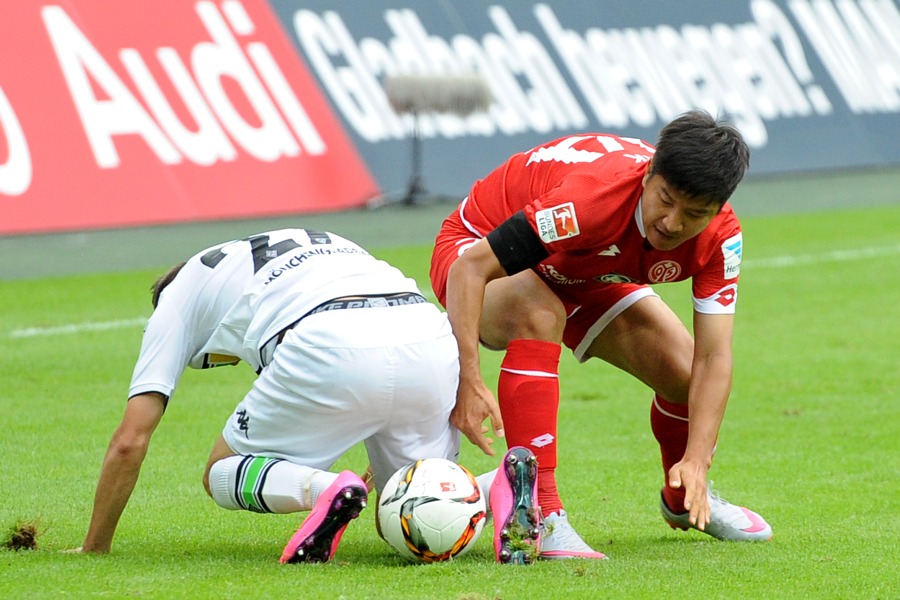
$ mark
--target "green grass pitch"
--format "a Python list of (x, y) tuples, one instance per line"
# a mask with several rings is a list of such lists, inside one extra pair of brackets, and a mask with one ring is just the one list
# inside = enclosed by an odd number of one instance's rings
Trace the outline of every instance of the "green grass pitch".
[[(124, 515), (110, 556), (71, 555), (61, 551), (80, 545), (88, 523), (95, 483), (107, 442), (122, 413), (129, 379), (141, 338), (141, 320), (150, 314), (148, 286), (162, 270), (4, 282), (0, 286), (0, 385), (0, 529), (35, 518), (42, 533), (37, 551), (0, 551), (0, 598), (393, 598), (508, 599), (550, 597), (585, 598), (900, 598), (900, 243), (900, 205), (810, 214), (745, 218), (745, 243), (735, 344), (736, 369), (733, 391), (711, 476), (724, 498), (753, 507), (772, 523), (776, 536), (770, 543), (751, 545), (716, 542), (697, 532), (673, 532), (661, 521), (657, 505), (662, 473), (649, 424), (650, 391), (597, 360), (580, 366), (566, 352), (561, 366), (560, 461), (558, 480), (574, 525), (590, 544), (611, 556), (604, 562), (542, 562), (526, 568), (494, 564), (489, 529), (467, 556), (445, 565), (406, 565), (374, 532), (374, 503), (349, 528), (334, 562), (323, 565), (279, 565), (277, 556), (304, 515), (262, 515), (222, 510), (205, 496), (200, 481), (209, 448), (254, 375), (244, 366), (207, 372), (187, 372), (153, 440), (138, 486)], [(373, 250), (426, 285), (428, 246)], [(690, 315), (689, 288), (678, 283), (658, 289), (684, 319)], [(492, 468), (496, 462), (465, 442), (461, 462), (477, 473)], [(355, 448), (336, 467), (362, 470), (367, 465), (361, 448)], [(494, 386), (501, 354), (484, 352), (484, 370)]]

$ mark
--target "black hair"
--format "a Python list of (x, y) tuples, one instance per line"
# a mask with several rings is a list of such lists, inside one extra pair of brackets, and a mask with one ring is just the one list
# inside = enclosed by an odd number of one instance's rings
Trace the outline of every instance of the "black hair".
[(734, 126), (724, 121), (715, 119), (708, 113), (702, 110), (692, 110), (679, 116), (664, 127), (660, 132), (650, 174), (662, 176), (670, 186), (691, 198), (706, 198), (711, 203), (721, 206), (730, 198), (749, 166), (750, 151), (741, 134)]

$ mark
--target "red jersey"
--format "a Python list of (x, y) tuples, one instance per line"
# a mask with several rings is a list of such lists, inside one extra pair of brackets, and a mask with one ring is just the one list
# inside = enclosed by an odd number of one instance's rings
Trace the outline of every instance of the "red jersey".
[(465, 228), (482, 238), (520, 210), (550, 255), (533, 268), (562, 299), (575, 303), (581, 295), (608, 284), (627, 283), (657, 284), (692, 279), (694, 306), (701, 313), (728, 314), (734, 313), (742, 250), (742, 239), (739, 221), (728, 203), (700, 234), (669, 251), (656, 250), (646, 241), (641, 216), (642, 181), (655, 149), (642, 140), (602, 134), (586, 134), (562, 138), (515, 155), (473, 186), (468, 198), (459, 208)]

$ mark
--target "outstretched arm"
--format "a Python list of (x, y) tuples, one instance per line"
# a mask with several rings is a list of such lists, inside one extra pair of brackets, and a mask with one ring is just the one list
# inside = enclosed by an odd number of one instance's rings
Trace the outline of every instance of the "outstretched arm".
[(101, 553), (109, 552), (117, 524), (135, 486), (152, 435), (160, 421), (165, 409), (165, 397), (157, 393), (146, 393), (129, 398), (122, 421), (113, 435), (103, 462), (96, 490), (91, 521), (81, 551)]
[(732, 385), (733, 363), (732, 353), (733, 315), (710, 315), (694, 312), (695, 347), (689, 395), (689, 434), (684, 458), (669, 471), (669, 482), (672, 487), (683, 487), (686, 494), (684, 508), (690, 511), (690, 521), (702, 530), (709, 523), (710, 513), (706, 490), (707, 476)]

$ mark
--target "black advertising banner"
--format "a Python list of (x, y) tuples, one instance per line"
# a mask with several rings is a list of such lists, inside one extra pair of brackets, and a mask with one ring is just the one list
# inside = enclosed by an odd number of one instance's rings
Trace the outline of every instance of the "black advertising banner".
[[(464, 195), (471, 183), (510, 155), (547, 140), (578, 132), (609, 132), (654, 141), (660, 127), (685, 110), (698, 106), (730, 120), (741, 129), (752, 149), (751, 175), (758, 175), (900, 164), (900, 8), (895, 0), (772, 0), (663, 2), (628, 0), (542, 2), (467, 2), (399, 1), (269, 0), (287, 33), (385, 193), (404, 189), (413, 170), (413, 131), (416, 126), (424, 183), (433, 193)], [(396, 114), (384, 90), (385, 78), (408, 74), (443, 77), (474, 73), (484, 79), (493, 98), (488, 110), (466, 115), (443, 113)]]

